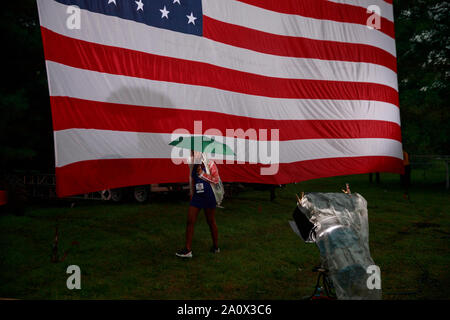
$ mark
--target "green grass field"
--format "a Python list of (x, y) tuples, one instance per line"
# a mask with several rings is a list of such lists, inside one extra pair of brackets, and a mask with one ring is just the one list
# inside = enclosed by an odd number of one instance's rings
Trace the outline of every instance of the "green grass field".
[[(186, 261), (175, 257), (174, 252), (183, 246), (188, 202), (161, 196), (144, 205), (128, 203), (78, 202), (72, 209), (68, 201), (52, 206), (31, 206), (24, 216), (4, 215), (0, 217), (0, 297), (25, 299), (299, 299), (312, 294), (317, 275), (310, 270), (320, 263), (319, 252), (314, 244), (305, 244), (291, 230), (288, 224), (295, 204), (294, 193), (302, 191), (339, 192), (345, 182), (349, 182), (353, 191), (361, 194), (368, 200), (371, 254), (376, 264), (381, 267), (383, 299), (450, 299), (450, 257), (449, 253), (450, 225), (449, 191), (445, 191), (443, 167), (425, 176), (419, 171), (413, 171), (413, 184), (410, 201), (404, 199), (398, 175), (381, 174), (381, 184), (369, 183), (367, 175), (327, 178), (287, 186), (276, 191), (277, 197), (274, 202), (269, 202), (269, 192), (250, 189), (224, 202), (225, 209), (218, 209), (217, 216), (221, 253), (216, 255), (209, 253), (211, 242), (208, 228), (203, 214), (197, 222), (193, 245), (194, 259)], [(70, 248), (65, 261), (57, 263), (50, 262), (56, 220), (59, 220), (60, 252)], [(69, 265), (78, 265), (81, 269), (81, 290), (68, 290), (66, 286), (66, 270)], [(77, 245), (71, 246), (72, 241), (78, 241)]]

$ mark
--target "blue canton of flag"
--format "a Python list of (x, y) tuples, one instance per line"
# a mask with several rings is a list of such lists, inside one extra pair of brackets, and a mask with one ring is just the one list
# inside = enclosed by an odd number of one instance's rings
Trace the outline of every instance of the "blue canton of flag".
[(83, 9), (102, 14), (113, 16), (146, 24), (150, 26), (201, 36), (203, 28), (202, 25), (202, 7), (201, 0), (55, 0), (58, 2), (67, 5), (75, 5)]

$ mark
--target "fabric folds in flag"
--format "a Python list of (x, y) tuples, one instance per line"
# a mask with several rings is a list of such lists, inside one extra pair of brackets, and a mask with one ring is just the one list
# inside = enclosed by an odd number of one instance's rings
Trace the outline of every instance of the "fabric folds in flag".
[[(62, 197), (112, 188), (155, 183), (188, 182), (187, 166), (173, 160), (178, 157), (169, 143), (174, 140), (174, 132), (208, 135), (219, 141), (225, 141), (236, 153), (235, 161), (217, 162), (223, 182), (240, 182), (284, 184), (331, 176), (377, 172), (403, 172), (399, 105), (392, 1), (375, 0), (108, 0), (37, 0), (47, 69), (53, 122), (58, 196)], [(366, 25), (374, 19), (380, 23), (375, 29)], [(262, 174), (270, 166), (277, 168), (269, 174)], [(367, 8), (375, 6), (379, 9), (375, 14)]]

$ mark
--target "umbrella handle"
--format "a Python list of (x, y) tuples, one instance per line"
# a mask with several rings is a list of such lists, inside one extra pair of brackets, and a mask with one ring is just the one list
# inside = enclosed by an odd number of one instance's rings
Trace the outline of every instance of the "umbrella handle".
[(205, 167), (205, 170), (208, 175), (210, 174), (210, 171), (208, 165), (208, 159), (207, 159), (205, 154), (203, 152), (202, 154), (202, 161)]

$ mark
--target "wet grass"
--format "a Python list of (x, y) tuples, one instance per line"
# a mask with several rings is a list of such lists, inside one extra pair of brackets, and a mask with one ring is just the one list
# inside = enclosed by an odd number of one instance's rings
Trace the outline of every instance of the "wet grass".
[[(369, 183), (367, 175), (327, 178), (287, 186), (276, 190), (277, 199), (269, 202), (269, 192), (250, 189), (224, 202), (225, 209), (217, 209), (221, 254), (214, 255), (208, 252), (211, 242), (208, 228), (204, 216), (199, 216), (193, 241), (194, 258), (188, 261), (177, 259), (173, 253), (183, 245), (187, 205), (187, 201), (159, 196), (143, 206), (131, 203), (117, 204), (90, 202), (77, 202), (73, 208), (66, 201), (55, 205), (37, 205), (29, 207), (24, 216), (4, 215), (0, 217), (0, 297), (24, 299), (300, 299), (311, 294), (316, 280), (316, 274), (310, 270), (321, 262), (315, 245), (303, 243), (290, 229), (288, 223), (295, 204), (294, 192), (307, 191), (338, 192), (345, 182), (350, 182), (353, 191), (361, 194), (368, 200), (371, 254), (375, 262), (382, 270), (383, 299), (450, 299), (449, 245), (450, 235), (450, 215), (449, 193), (444, 187), (442, 171), (425, 176), (419, 171), (413, 173), (413, 186), (410, 191), (410, 199), (405, 199), (397, 175), (382, 174), (380, 184)], [(68, 265), (79, 265), (82, 275), (81, 290), (68, 290), (66, 286)], [(58, 263), (50, 263), (51, 251), (56, 223), (60, 233), (59, 252), (68, 251), (65, 260)]]

